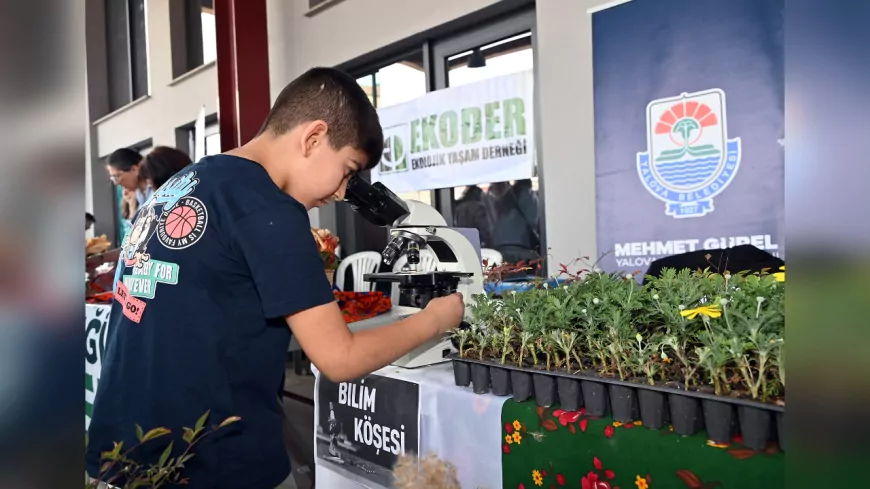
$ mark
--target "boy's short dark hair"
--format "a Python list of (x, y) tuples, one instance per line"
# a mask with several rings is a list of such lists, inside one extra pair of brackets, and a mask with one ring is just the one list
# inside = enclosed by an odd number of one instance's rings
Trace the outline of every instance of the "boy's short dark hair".
[(128, 171), (142, 160), (141, 154), (136, 150), (129, 148), (120, 148), (109, 155), (107, 162), (108, 166), (124, 172)]
[(278, 135), (285, 134), (300, 124), (321, 119), (327, 123), (330, 146), (337, 151), (348, 145), (367, 154), (366, 168), (371, 168), (380, 161), (383, 150), (383, 135), (377, 113), (367, 95), (353, 78), (340, 70), (320, 67), (311, 69), (294, 80), (282, 90), (260, 130), (260, 134), (268, 131)]

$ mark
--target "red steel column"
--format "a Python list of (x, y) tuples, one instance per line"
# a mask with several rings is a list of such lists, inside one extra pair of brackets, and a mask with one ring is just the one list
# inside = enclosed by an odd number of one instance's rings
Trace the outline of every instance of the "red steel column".
[(221, 151), (227, 151), (248, 142), (256, 135), (271, 106), (270, 98), (266, 6), (266, 0), (214, 0), (216, 30), (219, 107), (218, 111), (221, 143)]

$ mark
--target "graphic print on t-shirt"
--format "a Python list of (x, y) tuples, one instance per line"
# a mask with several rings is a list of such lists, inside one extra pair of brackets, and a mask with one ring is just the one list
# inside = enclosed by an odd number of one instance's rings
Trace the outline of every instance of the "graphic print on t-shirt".
[(153, 299), (155, 294), (156, 286), (159, 282), (173, 285), (178, 283), (178, 272), (179, 268), (177, 264), (156, 260), (149, 260), (132, 269), (132, 274), (124, 275), (123, 282), (132, 296)]
[[(158, 260), (152, 260), (147, 247), (156, 233), (157, 240), (165, 247), (174, 250), (184, 249), (196, 243), (202, 236), (207, 224), (207, 209), (199, 199), (190, 196), (199, 182), (194, 170), (182, 175), (174, 177), (156, 191), (152, 195), (144, 204), (123, 243), (116, 281), (124, 286), (125, 291), (129, 296), (154, 299), (157, 283), (177, 284), (179, 268), (177, 264)], [(120, 276), (127, 267), (132, 267), (131, 273)]]
[(172, 249), (184, 249), (196, 243), (202, 235), (206, 227), (208, 218), (206, 206), (198, 199), (193, 197), (183, 197), (178, 204), (160, 219), (157, 228), (157, 238), (166, 247)]

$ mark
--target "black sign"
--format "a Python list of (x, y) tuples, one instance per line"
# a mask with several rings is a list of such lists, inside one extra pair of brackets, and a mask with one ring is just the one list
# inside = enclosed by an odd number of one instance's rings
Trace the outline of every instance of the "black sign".
[(390, 487), (392, 480), (392, 469), (399, 455), (405, 453), (419, 453), (419, 384), (377, 375), (370, 375), (358, 381), (334, 383), (321, 375), (318, 380), (317, 394), (318, 410), (317, 443), (316, 454), (325, 464), (334, 464), (356, 476), (385, 487)]

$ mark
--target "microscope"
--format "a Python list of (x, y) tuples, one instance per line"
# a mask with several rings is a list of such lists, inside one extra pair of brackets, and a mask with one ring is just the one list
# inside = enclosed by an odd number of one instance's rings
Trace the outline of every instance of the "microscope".
[[(481, 261), (478, 251), (466, 235), (456, 229), (448, 227), (442, 215), (428, 204), (413, 200), (403, 201), (380, 182), (372, 184), (355, 175), (348, 183), (344, 200), (367, 221), (379, 226), (390, 226), (390, 241), (382, 253), (383, 263), (392, 268), (401, 257), (406, 257), (407, 265), (391, 272), (366, 274), (365, 281), (393, 283), (392, 308), (388, 313), (348, 325), (352, 331), (363, 330), (398, 321), (418, 312), (425, 307), (431, 299), (460, 292), (466, 301), (465, 318), (471, 318), (470, 303), (474, 294), (483, 294), (483, 278)], [(423, 345), (396, 361), (391, 365), (407, 368), (415, 368), (449, 361), (444, 357), (456, 351), (448, 336), (443, 336)], [(420, 270), (420, 250), (429, 249), (437, 258), (437, 271)]]

